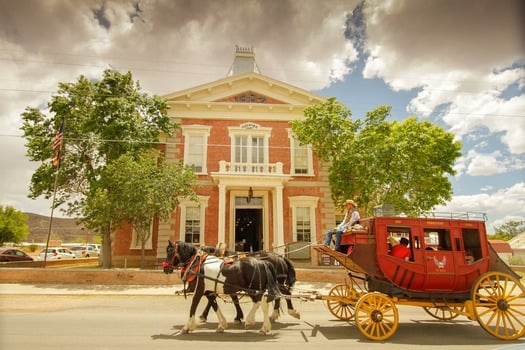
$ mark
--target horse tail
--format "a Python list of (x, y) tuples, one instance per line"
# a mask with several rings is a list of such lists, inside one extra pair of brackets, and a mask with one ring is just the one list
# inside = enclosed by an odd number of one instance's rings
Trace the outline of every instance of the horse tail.
[(264, 266), (266, 275), (266, 288), (268, 292), (268, 302), (274, 301), (274, 300), (279, 298), (280, 296), (280, 292), (279, 287), (277, 281), (277, 277), (276, 270), (274, 265), (268, 262), (264, 262)]
[(285, 257), (282, 258), (285, 260), (287, 267), (287, 283), (290, 288), (293, 287), (293, 286), (297, 280), (295, 268), (291, 260)]

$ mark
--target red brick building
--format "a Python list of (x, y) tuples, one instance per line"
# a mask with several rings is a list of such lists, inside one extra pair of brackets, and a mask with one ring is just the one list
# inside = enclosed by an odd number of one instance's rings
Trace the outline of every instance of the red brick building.
[[(168, 114), (181, 125), (180, 131), (172, 137), (164, 137), (161, 141), (167, 159), (193, 165), (200, 186), (196, 190), (199, 197), (198, 203), (183, 199), (168, 222), (155, 222), (152, 226), (152, 236), (147, 252), (149, 263), (164, 258), (168, 240), (182, 240), (201, 245), (214, 245), (224, 242), (229, 248), (248, 251), (261, 249), (282, 252), (293, 242), (299, 242), (299, 246), (320, 242), (327, 227), (334, 227), (336, 211), (330, 195), (327, 171), (313, 155), (309, 147), (299, 145), (293, 135), (289, 121), (303, 118), (304, 107), (322, 102), (324, 97), (260, 74), (252, 49), (237, 47), (233, 64), (226, 78), (164, 96), (172, 106)], [(115, 234), (113, 245), (114, 266), (121, 266), (125, 260), (129, 266), (137, 265), (140, 255), (140, 245), (128, 228)], [(310, 252), (307, 248), (303, 256), (309, 257)]]

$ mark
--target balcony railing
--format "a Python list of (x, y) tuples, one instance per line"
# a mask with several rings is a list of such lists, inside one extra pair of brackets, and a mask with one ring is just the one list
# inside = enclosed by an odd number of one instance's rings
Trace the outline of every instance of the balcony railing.
[(283, 175), (283, 163), (279, 162), (275, 163), (242, 163), (221, 161), (219, 163), (219, 173), (228, 174), (250, 174)]

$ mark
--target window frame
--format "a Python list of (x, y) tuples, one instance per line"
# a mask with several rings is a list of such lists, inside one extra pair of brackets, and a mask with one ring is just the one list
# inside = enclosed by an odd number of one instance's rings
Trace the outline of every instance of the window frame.
[[(132, 231), (132, 239), (130, 243), (130, 250), (141, 250), (141, 245), (139, 237), (138, 239), (138, 234), (135, 229), (131, 225)], [(145, 245), (145, 250), (152, 250), (153, 248), (153, 218), (150, 224), (150, 235), (148, 240)]]
[[(181, 127), (182, 133), (184, 137), (184, 165), (189, 165), (193, 167), (196, 174), (207, 174), (207, 161), (208, 139), (210, 135), (211, 127), (203, 125), (185, 125)], [(191, 138), (200, 138), (202, 142), (201, 155), (202, 158), (201, 161), (202, 162), (200, 171), (195, 171), (195, 164), (188, 162), (190, 155), (190, 148), (196, 147), (190, 143)]]
[(204, 244), (206, 238), (205, 235), (205, 226), (206, 222), (205, 218), (206, 210), (208, 206), (209, 196), (198, 196), (198, 202), (192, 201), (188, 199), (184, 198), (179, 199), (179, 205), (181, 212), (180, 216), (179, 235), (179, 240), (186, 242), (185, 241), (186, 232), (187, 210), (188, 208), (192, 208), (199, 207), (199, 220), (200, 224), (199, 229), (199, 242), (197, 243), (191, 242), (198, 246)]
[[(291, 129), (287, 129), (290, 146), (290, 174), (297, 176), (314, 176), (313, 161), (313, 154), (312, 150), (311, 145), (300, 145), (300, 143), (296, 136)], [(299, 149), (306, 149), (306, 158), (307, 166), (306, 173), (301, 173), (297, 172), (296, 164), (297, 162), (297, 157), (296, 150)]]
[[(289, 198), (292, 218), (292, 241), (297, 242), (316, 243), (317, 234), (316, 221), (317, 223), (316, 215), (316, 211), (319, 198), (311, 196), (298, 196)], [(306, 208), (309, 210), (310, 228), (310, 241), (298, 241), (297, 235), (298, 223), (298, 218), (297, 209), (299, 208)]]
[[(272, 128), (268, 127), (261, 127), (257, 124), (253, 123), (245, 123), (238, 127), (229, 127), (228, 131), (230, 139), (231, 151), (230, 158), (232, 163), (251, 164), (265, 164), (269, 163), (269, 144)], [(237, 137), (247, 137), (246, 148), (246, 161), (236, 161), (236, 153), (238, 148), (236, 142)], [(262, 138), (263, 142), (262, 151), (263, 158), (261, 163), (257, 160), (253, 162), (254, 153), (253, 152), (253, 140), (257, 138)], [(257, 149), (261, 149), (258, 146)]]

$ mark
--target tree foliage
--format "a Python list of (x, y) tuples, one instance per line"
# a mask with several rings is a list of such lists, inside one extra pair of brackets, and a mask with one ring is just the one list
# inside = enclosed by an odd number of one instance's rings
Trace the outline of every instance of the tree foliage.
[(525, 220), (509, 220), (499, 226), (494, 226), (495, 233), (493, 235), (489, 235), (489, 239), (496, 239), (508, 241), (520, 234), (525, 232)]
[(0, 245), (7, 242), (20, 243), (24, 238), (28, 236), (29, 232), (29, 228), (27, 224), (28, 217), (24, 214), (11, 206), (0, 206)]
[[(53, 155), (52, 145), (54, 136), (60, 125), (64, 121), (64, 146), (60, 171), (58, 171), (55, 206), (67, 204), (66, 213), (71, 216), (77, 216), (87, 225), (103, 235), (103, 248), (106, 253), (111, 251), (110, 234), (114, 228), (112, 218), (99, 211), (100, 217), (89, 216), (89, 223), (82, 219), (88, 217), (84, 212), (86, 198), (96, 189), (100, 189), (102, 176), (107, 166), (126, 153), (137, 154), (144, 150), (155, 148), (161, 133), (170, 135), (178, 125), (172, 122), (166, 113), (170, 105), (158, 95), (151, 96), (142, 92), (139, 83), (134, 81), (131, 73), (122, 74), (113, 70), (105, 70), (101, 80), (91, 80), (81, 75), (75, 83), (60, 83), (57, 92), (48, 104), (49, 117), (36, 108), (28, 107), (22, 115), (23, 123), (22, 129), (27, 142), (27, 154), (31, 161), (41, 162), (32, 177), (29, 197), (34, 198), (41, 196), (50, 199), (54, 191), (55, 169), (51, 162)], [(111, 267), (111, 254), (103, 254), (103, 267)]]
[(305, 119), (291, 122), (293, 130), (302, 144), (311, 144), (316, 155), (329, 166), (329, 178), (333, 201), (340, 202), (347, 198), (354, 198), (366, 214), (370, 215), (374, 206), (386, 203), (394, 205), (397, 212), (409, 215), (417, 215), (430, 210), (438, 204), (443, 204), (452, 197), (452, 188), (447, 176), (455, 174), (453, 167), (454, 162), (461, 154), (461, 144), (455, 140), (452, 134), (427, 121), (420, 122), (413, 116), (401, 122), (386, 120), (392, 109), (388, 106), (380, 106), (366, 114), (365, 119), (350, 119), (351, 111), (334, 99), (330, 98), (323, 103), (305, 108)]
[(161, 158), (153, 156), (153, 151), (135, 156), (129, 153), (123, 155), (106, 167), (97, 186), (92, 188), (92, 193), (88, 196), (84, 213), (90, 221), (95, 221), (99, 218), (112, 219), (114, 223), (130, 224), (137, 234), (141, 244), (141, 268), (144, 267), (144, 253), (145, 245), (151, 237), (151, 228), (153, 219), (167, 220), (179, 202), (179, 198), (188, 198), (196, 200), (196, 195), (193, 189), (196, 187), (196, 178), (192, 169), (179, 163), (168, 163)]

